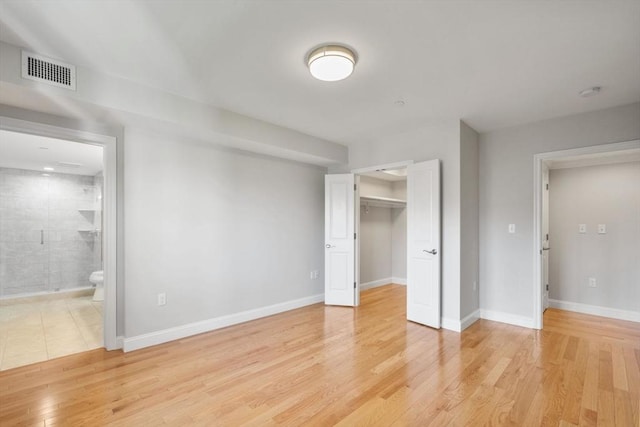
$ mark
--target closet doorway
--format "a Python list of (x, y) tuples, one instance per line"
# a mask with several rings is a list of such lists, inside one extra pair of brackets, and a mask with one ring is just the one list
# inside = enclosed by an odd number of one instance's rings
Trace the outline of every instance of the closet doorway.
[(355, 170), (349, 174), (334, 174), (325, 176), (325, 303), (329, 305), (358, 306), (361, 290), (390, 283), (407, 284), (407, 319), (419, 323), (436, 328), (440, 328), (441, 262), (440, 239), (440, 163), (438, 159), (419, 163), (407, 162)]

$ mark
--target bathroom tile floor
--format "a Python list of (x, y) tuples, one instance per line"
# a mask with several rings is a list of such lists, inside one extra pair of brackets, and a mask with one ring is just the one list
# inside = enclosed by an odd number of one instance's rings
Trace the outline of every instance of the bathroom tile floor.
[(0, 371), (101, 347), (103, 346), (103, 324), (102, 303), (92, 301), (92, 295), (34, 301), (11, 304), (0, 304)]

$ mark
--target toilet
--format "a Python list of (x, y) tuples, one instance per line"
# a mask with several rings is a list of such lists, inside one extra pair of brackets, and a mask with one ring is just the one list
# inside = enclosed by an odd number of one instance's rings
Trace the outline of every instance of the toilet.
[(99, 271), (94, 271), (90, 276), (89, 281), (97, 286), (96, 287), (93, 297), (93, 301), (104, 301), (104, 288), (103, 284), (104, 278), (104, 274), (103, 269)]

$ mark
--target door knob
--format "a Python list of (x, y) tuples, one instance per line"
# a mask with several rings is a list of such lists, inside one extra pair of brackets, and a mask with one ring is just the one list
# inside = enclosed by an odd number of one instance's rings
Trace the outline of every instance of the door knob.
[(327, 249), (334, 248), (335, 248), (335, 245), (326, 244), (325, 246)]
[(435, 249), (434, 249), (430, 251), (428, 250), (423, 250), (423, 252), (429, 253), (433, 255), (436, 255), (437, 254), (437, 250)]

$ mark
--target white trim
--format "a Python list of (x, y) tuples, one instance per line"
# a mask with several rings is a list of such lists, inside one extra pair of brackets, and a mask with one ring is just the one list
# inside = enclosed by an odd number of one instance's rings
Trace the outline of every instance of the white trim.
[(407, 281), (406, 277), (404, 278), (396, 277), (392, 277), (391, 279), (391, 283), (401, 285), (407, 285)]
[(461, 320), (461, 331), (463, 331), (466, 329), (478, 320), (480, 319), (480, 309), (478, 309), (473, 312)]
[(532, 329), (537, 329), (535, 326), (534, 319), (522, 316), (507, 313), (488, 310), (480, 309), (480, 318), (488, 320), (500, 322)]
[(570, 311), (587, 314), (635, 322), (640, 322), (640, 312), (630, 311), (605, 307), (565, 301), (549, 299), (550, 307)]
[(478, 309), (459, 321), (455, 319), (441, 317), (441, 325), (443, 329), (445, 329), (457, 332), (462, 332), (478, 320), (480, 319), (480, 310)]
[(388, 278), (380, 279), (360, 284), (360, 291), (361, 291), (381, 286), (391, 284), (392, 282), (392, 278), (390, 277)]
[(116, 348), (119, 349), (123, 349), (124, 345), (124, 336), (117, 336), (116, 339)]
[(56, 126), (4, 116), (0, 116), (0, 129), (17, 132), (68, 140), (80, 143), (103, 146), (104, 178), (104, 220), (103, 241), (105, 257), (103, 263), (105, 296), (103, 304), (104, 320), (104, 343), (107, 350), (117, 349), (117, 311), (116, 307), (117, 249), (117, 162), (116, 158), (117, 140), (115, 136), (102, 134), (71, 128)]
[(441, 317), (441, 328), (443, 329), (450, 330), (456, 332), (461, 332), (460, 326), (461, 327), (459, 320)]
[(127, 352), (203, 333), (272, 315), (310, 305), (324, 301), (324, 294), (318, 294), (312, 296), (245, 311), (215, 318), (205, 320), (167, 329), (131, 337), (124, 338), (124, 343), (123, 350)]
[(606, 144), (535, 154), (534, 159), (534, 210), (533, 214), (534, 218), (533, 225), (533, 310), (534, 316), (532, 320), (532, 327), (536, 329), (542, 329), (543, 325), (543, 310), (542, 303), (543, 299), (542, 266), (540, 255), (542, 240), (542, 166), (545, 161), (560, 158), (581, 155), (612, 152), (631, 149), (640, 147), (640, 140), (633, 140), (624, 142)]
[(408, 166), (415, 162), (412, 160), (404, 161), (386, 164), (355, 169), (354, 169), (349, 172), (355, 174), (360, 174), (369, 172), (373, 172), (377, 171), (381, 169), (397, 169)]

